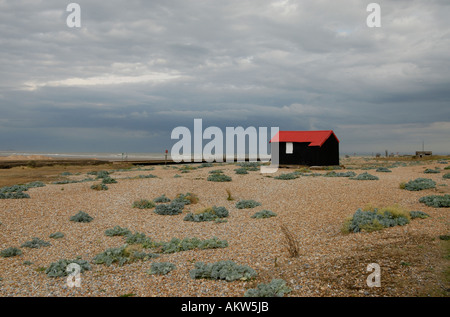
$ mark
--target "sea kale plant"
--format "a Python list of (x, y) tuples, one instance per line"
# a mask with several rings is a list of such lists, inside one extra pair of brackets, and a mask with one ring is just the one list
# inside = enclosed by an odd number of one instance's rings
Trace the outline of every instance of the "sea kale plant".
[(221, 261), (214, 263), (210, 263), (206, 264), (202, 262), (195, 263), (195, 268), (189, 272), (192, 279), (211, 279), (224, 280), (228, 282), (239, 280), (246, 281), (244, 280), (249, 280), (257, 276), (256, 271), (250, 267), (245, 265), (239, 265), (232, 261), (229, 260), (225, 261)]
[(83, 211), (79, 211), (78, 213), (71, 217), (70, 216), (70, 221), (76, 222), (87, 223), (91, 222), (94, 218), (90, 216), (90, 215)]
[(235, 204), (235, 206), (239, 209), (243, 209), (254, 208), (261, 205), (262, 204), (254, 200), (242, 200)]
[(62, 277), (67, 276), (72, 272), (68, 272), (67, 268), (70, 264), (74, 263), (79, 265), (80, 267), (80, 273), (83, 273), (84, 271), (91, 270), (91, 266), (88, 261), (84, 260), (80, 258), (75, 258), (77, 259), (70, 260), (66, 259), (62, 259), (56, 262), (51, 263), (49, 267), (45, 270), (45, 273), (50, 277)]
[(210, 221), (214, 221), (218, 219), (219, 218), (223, 218), (228, 217), (229, 213), (227, 209), (224, 207), (218, 207), (214, 206), (212, 207), (208, 207), (195, 212), (195, 213), (190, 212), (185, 216), (184, 220), (187, 221), (199, 222)]
[(277, 216), (277, 214), (272, 211), (268, 210), (264, 210), (257, 212), (251, 216), (252, 218), (261, 219), (273, 217)]
[(21, 247), (34, 248), (39, 248), (49, 246), (51, 246), (51, 244), (36, 237), (35, 237), (31, 240), (26, 242), (21, 245)]
[(446, 208), (450, 207), (450, 194), (447, 194), (443, 195), (431, 195), (419, 198), (419, 202), (420, 202), (430, 207), (441, 208)]
[(292, 291), (286, 284), (285, 280), (279, 279), (273, 279), (270, 283), (264, 284), (265, 283), (258, 284), (256, 289), (249, 289), (244, 293), (244, 297), (282, 297), (286, 294)]
[(405, 189), (409, 191), (418, 191), (427, 189), (431, 189), (436, 187), (436, 182), (430, 179), (424, 178), (417, 178), (417, 179), (409, 181), (409, 182), (400, 184), (400, 188)]
[(148, 269), (148, 274), (153, 275), (165, 275), (167, 274), (176, 268), (176, 267), (173, 263), (167, 262), (153, 262), (151, 265), (151, 267), (149, 271)]
[(5, 258), (9, 257), (18, 256), (22, 254), (22, 251), (19, 249), (15, 247), (10, 247), (1, 251), (0, 252), (0, 256)]
[(369, 232), (399, 225), (402, 226), (408, 224), (411, 218), (410, 213), (397, 205), (381, 208), (372, 208), (358, 209), (351, 218), (350, 218), (343, 224), (342, 232), (346, 233), (366, 231)]

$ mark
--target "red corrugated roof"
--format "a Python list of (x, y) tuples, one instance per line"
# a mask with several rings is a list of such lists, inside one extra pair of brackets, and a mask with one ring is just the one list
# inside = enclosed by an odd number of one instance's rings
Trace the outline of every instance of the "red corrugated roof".
[(307, 143), (311, 143), (307, 146), (322, 146), (325, 142), (331, 135), (335, 137), (338, 142), (340, 141), (336, 136), (332, 130), (322, 130), (318, 131), (279, 131), (269, 142), (292, 142)]

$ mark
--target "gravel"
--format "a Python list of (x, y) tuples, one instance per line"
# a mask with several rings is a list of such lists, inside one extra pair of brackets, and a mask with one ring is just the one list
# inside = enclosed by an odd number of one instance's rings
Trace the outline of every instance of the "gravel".
[[(434, 168), (433, 164), (392, 168), (392, 173), (378, 173), (379, 180), (361, 181), (338, 178), (301, 176), (296, 179), (283, 181), (271, 177), (293, 171), (289, 169), (281, 169), (274, 175), (267, 175), (253, 172), (243, 175), (234, 174), (235, 164), (202, 168), (181, 174), (177, 168), (158, 166), (150, 172), (142, 171), (115, 172), (111, 175), (119, 182), (108, 185), (109, 191), (96, 191), (89, 188), (95, 182), (75, 183), (60, 185), (48, 184), (44, 187), (29, 189), (30, 199), (0, 200), (0, 251), (9, 247), (18, 247), (35, 237), (51, 242), (51, 246), (37, 249), (21, 248), (23, 255), (0, 259), (0, 296), (119, 296), (127, 294), (138, 296), (171, 296), (175, 297), (196, 296), (228, 297), (243, 296), (246, 290), (276, 278), (284, 279), (292, 290), (287, 296), (416, 296), (427, 291), (427, 286), (441, 283), (438, 278), (439, 269), (445, 266), (437, 236), (448, 234), (449, 213), (447, 208), (432, 208), (418, 202), (420, 197), (437, 193), (449, 193), (448, 186), (415, 192), (399, 189), (399, 183), (422, 176), (424, 168)], [(91, 262), (96, 255), (109, 248), (122, 246), (125, 242), (124, 237), (108, 237), (104, 230), (119, 226), (144, 233), (155, 241), (168, 241), (174, 238), (196, 237), (203, 239), (217, 238), (228, 241), (229, 247), (205, 250), (194, 250), (162, 255), (155, 259), (117, 266), (96, 265)], [(380, 206), (398, 204), (410, 210), (421, 210), (430, 215), (428, 219), (416, 219), (406, 226), (390, 228), (375, 232), (343, 235), (340, 230), (345, 219), (369, 203)], [(194, 280), (188, 275), (196, 262), (213, 263), (222, 260), (231, 260), (241, 265), (248, 265), (258, 273), (257, 278), (247, 281)], [(186, 206), (182, 214), (172, 216), (155, 214), (152, 210), (132, 208), (133, 201), (144, 199), (151, 200), (164, 194), (172, 200), (178, 193), (194, 192), (200, 200), (197, 204)], [(53, 262), (77, 257), (90, 261), (92, 269), (81, 274), (81, 287), (69, 287), (65, 278), (50, 278), (43, 271)], [(226, 207), (230, 213), (226, 223), (182, 221), (186, 214), (213, 205)], [(282, 224), (286, 225), (299, 242), (300, 256), (291, 259), (283, 244), (283, 238), (280, 228)], [(369, 263), (380, 263), (382, 288), (370, 288), (365, 284), (368, 273), (366, 268)], [(163, 276), (147, 274), (152, 262), (169, 262), (175, 264), (176, 269)], [(208, 172), (218, 168), (231, 177), (232, 182), (207, 182)], [(91, 223), (76, 223), (68, 220), (79, 211), (84, 211), (94, 218)], [(250, 199), (260, 202), (261, 206), (251, 209), (236, 209), (236, 201)], [(265, 219), (250, 218), (254, 213), (265, 209), (273, 211), (278, 216)], [(438, 184), (449, 184), (449, 180), (433, 174), (428, 174)], [(49, 235), (55, 232), (64, 232), (64, 238), (50, 240)], [(158, 178), (129, 179), (150, 173)], [(231, 191), (233, 201), (227, 200), (227, 189)], [(70, 179), (86, 179), (85, 173)], [(24, 261), (30, 261), (32, 265), (23, 265)], [(178, 172), (183, 177), (173, 178)]]

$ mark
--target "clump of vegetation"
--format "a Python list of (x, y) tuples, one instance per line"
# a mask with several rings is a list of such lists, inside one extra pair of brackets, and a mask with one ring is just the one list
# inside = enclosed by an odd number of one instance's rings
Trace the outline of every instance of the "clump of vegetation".
[(98, 171), (90, 172), (87, 174), (97, 176), (97, 179), (105, 178), (109, 177), (110, 173), (107, 171), (101, 170), (103, 171)]
[(234, 170), (236, 174), (248, 174), (248, 172), (246, 168), (242, 167), (238, 168)]
[(450, 173), (447, 173), (443, 175), (443, 178), (446, 179), (450, 179)]
[(238, 162), (237, 165), (244, 168), (248, 171), (259, 171), (259, 170), (261, 163), (262, 162)]
[(78, 213), (71, 217), (70, 216), (70, 221), (76, 222), (87, 223), (91, 222), (94, 218), (90, 216), (90, 215), (85, 212), (81, 211), (78, 212)]
[(106, 178), (105, 176), (102, 180), (102, 184), (113, 184), (118, 182), (114, 179), (108, 176)]
[(143, 199), (140, 200), (136, 201), (134, 201), (132, 206), (133, 208), (144, 209), (150, 209), (155, 207), (155, 203), (152, 201), (147, 200)]
[(433, 180), (425, 178), (418, 178), (405, 183), (401, 183), (400, 186), (401, 189), (405, 189), (411, 191), (417, 191), (434, 188), (436, 187), (436, 183)]
[(376, 170), (376, 172), (392, 172), (391, 170), (385, 167), (378, 167)]
[(236, 204), (236, 208), (241, 209), (255, 208), (256, 207), (261, 205), (262, 204), (254, 200), (242, 200), (237, 203)]
[(419, 198), (419, 202), (420, 202), (430, 207), (441, 208), (446, 208), (450, 207), (450, 194), (447, 194), (443, 195), (431, 195)]
[(195, 238), (186, 238), (182, 239), (174, 238), (168, 242), (163, 242), (159, 243), (162, 253), (172, 253), (190, 250), (197, 249), (207, 249), (224, 248), (228, 246), (228, 242), (225, 240), (219, 240), (216, 236), (211, 239), (202, 240), (194, 237)]
[(223, 218), (228, 217), (229, 214), (228, 210), (224, 207), (218, 207), (214, 206), (212, 207), (208, 207), (197, 211), (193, 213), (191, 212), (186, 215), (184, 219), (186, 221), (200, 222), (209, 221), (214, 221), (219, 218)]
[(20, 191), (17, 192), (1, 193), (0, 194), (0, 199), (19, 199), (30, 198), (30, 196), (26, 193), (24, 193)]
[(147, 237), (145, 233), (136, 232), (133, 234), (130, 233), (124, 236), (126, 236), (126, 243), (130, 245), (139, 245), (143, 248), (145, 248), (145, 249), (154, 247), (158, 243), (153, 242), (150, 237)]
[(282, 297), (286, 294), (292, 291), (286, 284), (285, 280), (279, 279), (273, 279), (270, 283), (264, 284), (265, 283), (258, 284), (256, 289), (249, 289), (244, 293), (244, 297)]
[(22, 251), (19, 249), (15, 247), (10, 247), (1, 251), (0, 252), (0, 256), (5, 258), (9, 257), (18, 256), (22, 254)]
[(155, 207), (154, 212), (160, 215), (176, 215), (181, 214), (183, 210), (185, 205), (183, 202), (173, 200), (171, 203), (165, 204), (160, 204)]
[(366, 172), (363, 173), (358, 175), (359, 176), (354, 177), (350, 177), (350, 179), (357, 180), (378, 180), (380, 179), (376, 176), (370, 174)]
[(440, 173), (441, 172), (437, 169), (427, 169), (423, 172), (427, 174), (429, 173), (432, 174), (436, 173)]
[(68, 266), (73, 263), (78, 264), (80, 267), (80, 273), (83, 273), (84, 271), (91, 270), (91, 265), (85, 260), (80, 259), (82, 258), (75, 258), (77, 259), (70, 260), (66, 259), (62, 259), (56, 262), (51, 263), (49, 267), (45, 270), (45, 273), (50, 277), (61, 277), (68, 276), (68, 275), (73, 272), (68, 272), (67, 269)]
[(256, 271), (250, 267), (245, 265), (239, 265), (232, 261), (228, 260), (226, 261), (218, 261), (220, 262), (206, 264), (202, 262), (195, 263), (195, 268), (190, 271), (190, 276), (194, 279), (210, 279), (225, 280), (229, 282), (237, 280), (248, 280), (257, 276)]
[(232, 179), (231, 177), (221, 173), (214, 173), (210, 175), (209, 175), (207, 179), (207, 181), (220, 182), (227, 182), (232, 181)]
[(167, 262), (155, 262), (151, 264), (151, 267), (149, 271), (148, 269), (148, 274), (155, 275), (165, 275), (167, 274), (176, 268), (176, 267), (173, 263)]
[(55, 239), (59, 239), (64, 237), (64, 234), (61, 232), (57, 232), (50, 234), (49, 237)]
[(412, 219), (421, 218), (419, 219), (424, 219), (430, 217), (429, 215), (424, 212), (420, 211), (410, 211), (410, 218)]
[(278, 215), (272, 211), (268, 210), (263, 210), (258, 212), (257, 212), (253, 215), (250, 217), (260, 219), (274, 217)]
[(182, 203), (185, 205), (195, 204), (198, 203), (198, 197), (196, 194), (188, 192), (189, 193), (183, 194), (178, 194), (174, 200), (172, 201)]
[(339, 172), (331, 171), (326, 173), (322, 176), (327, 177), (352, 177), (356, 176), (356, 173), (352, 171), (344, 172)]
[(354, 232), (354, 233), (363, 231), (370, 232), (399, 225), (402, 226), (408, 224), (410, 221), (411, 217), (409, 212), (397, 205), (395, 205), (382, 208), (367, 207), (363, 209), (358, 209), (351, 218), (348, 219), (344, 224), (342, 230), (343, 233), (347, 233)]
[(119, 226), (116, 226), (111, 229), (107, 229), (105, 232), (105, 235), (110, 236), (126, 236), (131, 234), (131, 231), (127, 228), (123, 228)]
[(107, 266), (111, 265), (116, 262), (119, 266), (123, 266), (124, 264), (134, 262), (140, 260), (147, 260), (151, 258), (157, 257), (157, 255), (150, 253), (146, 253), (139, 250), (140, 249), (135, 247), (125, 245), (115, 248), (110, 248), (101, 253), (97, 255), (93, 258), (94, 263), (99, 264), (104, 264)]
[(211, 163), (203, 163), (199, 166), (202, 168), (209, 167), (213, 167), (213, 164)]
[(288, 252), (289, 256), (292, 257), (297, 257), (299, 256), (299, 252), (300, 250), (298, 241), (292, 232), (288, 229), (286, 225), (282, 224), (280, 228), (283, 235), (283, 239), (282, 241), (284, 246)]
[(49, 246), (51, 246), (51, 244), (36, 237), (35, 237), (31, 239), (33, 240), (27, 241), (21, 245), (21, 247), (34, 248), (39, 248)]
[(290, 173), (286, 173), (282, 174), (279, 175), (274, 177), (274, 179), (283, 180), (290, 180), (298, 178), (298, 173), (294, 172)]
[(156, 203), (166, 203), (171, 201), (171, 199), (170, 199), (163, 194), (163, 195), (160, 196), (152, 200)]
[(101, 183), (100, 184), (96, 184), (91, 186), (91, 189), (99, 191), (102, 190), (108, 190), (108, 188), (105, 184)]

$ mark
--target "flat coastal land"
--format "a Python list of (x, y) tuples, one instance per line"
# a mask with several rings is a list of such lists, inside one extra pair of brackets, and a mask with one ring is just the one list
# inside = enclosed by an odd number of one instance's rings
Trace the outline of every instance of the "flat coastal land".
[[(36, 158), (26, 158), (29, 164), (0, 169), (0, 187), (40, 181), (43, 186), (29, 188), (25, 192), (30, 198), (0, 199), (0, 251), (13, 247), (22, 251), (18, 256), (0, 257), (0, 296), (62, 296), (223, 297), (239, 297), (260, 284), (282, 278), (290, 290), (285, 297), (354, 296), (449, 296), (449, 279), (449, 227), (450, 223), (449, 208), (430, 207), (418, 201), (423, 196), (449, 194), (450, 179), (443, 176), (449, 172), (450, 158), (431, 160), (410, 160), (352, 157), (342, 159), (340, 172), (368, 173), (377, 176), (378, 180), (357, 180), (350, 177), (324, 177), (332, 169), (281, 168), (274, 174), (263, 174), (249, 168), (246, 174), (237, 174), (238, 164), (166, 164), (138, 166), (125, 162), (105, 162), (81, 164), (61, 164), (41, 166)], [(151, 241), (168, 242), (175, 238), (217, 239), (226, 242), (226, 247), (194, 249), (169, 253), (135, 244), (135, 250), (158, 255), (153, 257), (108, 265), (97, 263), (93, 260), (107, 249), (124, 247), (126, 236), (106, 236), (105, 231), (117, 226), (128, 229), (133, 233), (144, 233)], [(410, 211), (422, 211), (430, 217), (413, 219), (407, 224), (377, 230), (347, 233), (342, 231), (344, 223), (359, 209), (369, 205), (383, 207), (396, 205)], [(253, 278), (231, 281), (191, 277), (190, 273), (198, 262), (213, 263), (224, 260), (250, 267), (258, 274)], [(154, 212), (157, 206), (145, 209), (133, 208), (133, 203), (140, 200), (152, 200), (163, 195), (173, 200), (180, 194), (192, 193), (196, 198), (177, 215), (164, 215)], [(78, 259), (88, 261), (91, 269), (81, 272), (81, 287), (69, 287), (66, 277), (51, 277), (45, 272), (53, 264), (61, 259)], [(187, 213), (197, 214), (211, 206), (225, 207), (230, 214), (219, 221), (185, 221)], [(419, 178), (428, 178), (436, 183), (435, 188), (413, 191), (403, 189), (401, 184)], [(369, 287), (367, 265), (377, 263), (381, 270), (379, 287)], [(171, 262), (175, 268), (167, 274), (149, 274), (152, 263)], [(116, 181), (105, 184), (108, 190), (93, 190), (92, 186), (102, 183), (101, 171), (107, 171), (108, 176)], [(69, 219), (81, 210), (94, 218), (89, 222), (74, 222)], [(242, 200), (253, 200), (259, 203), (257, 207), (240, 209), (235, 205)], [(35, 237), (51, 244), (33, 248), (23, 246)], [(271, 210), (277, 216), (261, 219), (251, 217), (261, 210)], [(232, 181), (218, 182), (207, 180), (213, 174), (228, 175)], [(298, 250), (298, 255), (292, 256), (287, 231)], [(293, 179), (277, 179), (281, 174), (295, 173)], [(377, 172), (376, 167), (388, 167), (391, 172)], [(55, 232), (64, 233), (62, 238), (49, 238)], [(431, 168), (437, 173), (424, 173)]]

